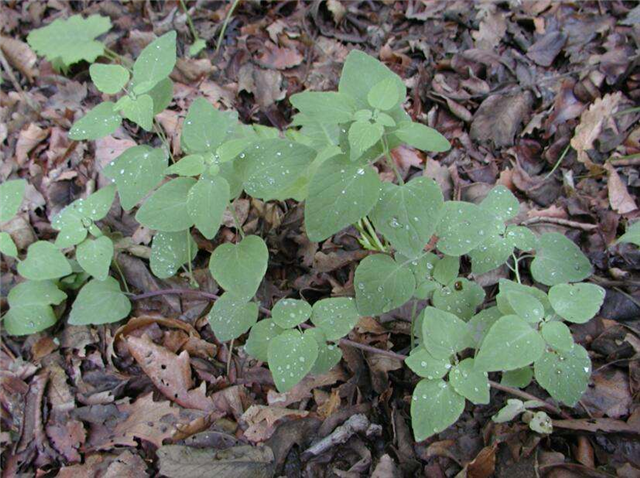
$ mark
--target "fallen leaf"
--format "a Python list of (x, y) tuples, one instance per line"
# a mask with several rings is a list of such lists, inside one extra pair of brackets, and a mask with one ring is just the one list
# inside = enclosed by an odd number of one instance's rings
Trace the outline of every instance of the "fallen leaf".
[(567, 35), (558, 31), (549, 31), (528, 48), (527, 52), (527, 56), (533, 60), (538, 65), (547, 67), (550, 66), (555, 58), (562, 50), (567, 40)]
[(471, 139), (483, 142), (492, 142), (497, 147), (510, 146), (514, 144), (514, 138), (531, 109), (533, 98), (530, 92), (526, 91), (508, 95), (493, 95), (484, 100), (478, 109), (471, 124), (470, 133)]
[(272, 68), (280, 70), (292, 68), (302, 63), (304, 58), (295, 48), (279, 47), (269, 41), (265, 45), (265, 49), (262, 54), (257, 60), (260, 64), (266, 68)]
[(371, 475), (371, 478), (393, 478), (398, 476), (398, 470), (396, 465), (393, 459), (387, 454), (386, 454), (381, 457), (379, 462)]
[(37, 74), (36, 70), (34, 67), (37, 61), (37, 56), (31, 49), (28, 44), (17, 39), (3, 36), (0, 36), (0, 48), (10, 65), (22, 73), (31, 83)]
[(621, 179), (614, 166), (607, 162), (604, 167), (608, 172), (608, 182), (607, 182), (609, 202), (612, 209), (620, 214), (626, 214), (636, 210), (637, 206), (634, 197), (628, 192), (627, 187)]
[(293, 419), (306, 417), (309, 412), (295, 410), (279, 407), (271, 407), (260, 405), (253, 405), (244, 412), (240, 420), (245, 423), (248, 427), (244, 432), (244, 436), (253, 443), (263, 442), (269, 438), (275, 431), (277, 423), (287, 419)]
[(159, 462), (159, 470), (161, 474), (170, 478), (268, 478), (274, 476), (274, 456), (271, 448), (264, 446), (255, 447), (247, 446), (241, 446), (229, 448), (223, 450), (199, 449), (186, 446), (172, 445), (162, 446), (157, 451)]
[(34, 123), (30, 123), (28, 127), (20, 132), (15, 148), (16, 159), (19, 165), (24, 165), (28, 158), (28, 154), (41, 142), (46, 139), (49, 133), (49, 129), (43, 129), (39, 127)]
[(246, 91), (254, 95), (256, 101), (262, 108), (266, 108), (285, 97), (286, 90), (282, 88), (282, 76), (280, 72), (273, 70), (258, 68), (251, 64), (246, 64), (240, 70), (238, 74), (238, 91)]

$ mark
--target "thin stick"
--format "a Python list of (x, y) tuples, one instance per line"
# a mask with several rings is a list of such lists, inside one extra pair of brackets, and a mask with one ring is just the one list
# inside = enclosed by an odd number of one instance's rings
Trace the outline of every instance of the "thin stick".
[[(569, 416), (557, 407), (528, 393), (521, 390), (503, 385), (493, 381), (489, 380), (490, 386), (496, 389), (527, 400), (535, 400), (544, 403), (544, 407), (548, 410), (564, 417)], [(189, 289), (165, 289), (132, 296), (129, 298), (135, 301), (157, 296), (173, 294), (173, 295), (194, 294), (212, 300), (218, 300), (220, 296), (210, 293)], [(375, 347), (363, 344), (347, 339), (340, 339), (339, 344), (359, 349), (368, 352), (386, 356), (403, 362), (408, 356), (387, 350), (379, 349)], [(259, 310), (267, 316), (271, 316), (271, 311), (259, 305)], [(308, 329), (313, 327), (306, 324), (301, 324), (302, 328)]]
[(598, 226), (594, 224), (590, 224), (582, 223), (565, 219), (552, 217), (533, 217), (526, 220), (519, 224), (525, 226), (539, 224), (553, 224), (582, 230), (588, 232), (598, 228)]

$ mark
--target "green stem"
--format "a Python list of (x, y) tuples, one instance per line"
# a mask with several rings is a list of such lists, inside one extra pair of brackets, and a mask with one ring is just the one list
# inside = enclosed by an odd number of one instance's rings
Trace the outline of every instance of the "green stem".
[(130, 293), (130, 291), (126, 280), (122, 270), (121, 269), (115, 256), (112, 262), (114, 266), (121, 278), (126, 293)]
[(194, 43), (199, 39), (199, 37), (195, 29), (194, 25), (190, 16), (188, 12), (188, 10), (184, 2), (184, 0), (179, 0), (179, 2), (186, 16), (188, 26), (193, 37)]
[(417, 305), (417, 300), (414, 300), (413, 303), (411, 316), (410, 331), (410, 337), (411, 341), (410, 344), (410, 348), (411, 352), (414, 348), (415, 344), (415, 324)]
[(240, 234), (241, 238), (243, 239), (245, 238), (245, 234), (241, 224), (240, 223), (239, 219), (236, 214), (235, 208), (233, 203), (229, 206), (229, 210), (233, 218), (236, 228)]
[(365, 227), (369, 235), (373, 241), (377, 249), (381, 252), (386, 252), (386, 248), (381, 242), (373, 226), (370, 222), (366, 216), (362, 220)]
[(191, 285), (195, 287), (199, 286), (193, 275), (192, 267), (191, 252), (191, 243), (190, 238), (191, 240), (190, 230), (188, 229), (186, 230), (187, 236), (187, 243), (188, 273)]
[(519, 271), (519, 260), (514, 253), (512, 253), (512, 257), (514, 261), (514, 268), (512, 269), (516, 277), (517, 282), (521, 285), (521, 279)]
[(389, 166), (393, 170), (400, 185), (404, 185), (404, 181), (392, 157), (391, 157), (386, 136), (382, 136), (385, 157)]
[(229, 11), (224, 20), (221, 31), (219, 35), (214, 53), (214, 57), (217, 54), (222, 42), (228, 24), (232, 15), (240, 1), (241, 0), (234, 0), (234, 1)]
[(165, 134), (161, 126), (155, 118), (153, 125), (154, 130), (161, 140), (167, 151), (169, 155), (172, 162), (174, 163), (176, 162), (171, 150), (171, 147)]
[(570, 144), (565, 147), (560, 157), (552, 169), (543, 179), (544, 180), (545, 180), (552, 176), (553, 174), (562, 162), (563, 161), (571, 146)]

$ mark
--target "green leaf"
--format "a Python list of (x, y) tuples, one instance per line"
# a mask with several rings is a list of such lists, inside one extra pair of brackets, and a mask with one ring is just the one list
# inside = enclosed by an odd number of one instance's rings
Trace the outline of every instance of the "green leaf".
[(153, 100), (149, 94), (145, 94), (132, 99), (130, 99), (122, 104), (121, 109), (122, 115), (127, 119), (135, 123), (147, 131), (151, 131), (153, 127), (154, 107)]
[(116, 131), (121, 124), (122, 118), (114, 108), (114, 102), (103, 102), (88, 112), (84, 116), (74, 123), (69, 133), (69, 138), (76, 141), (85, 140), (95, 140), (109, 135)]
[(175, 232), (160, 232), (156, 233), (153, 239), (151, 250), (150, 263), (151, 270), (155, 276), (161, 279), (165, 279), (173, 276), (182, 265), (195, 259), (197, 252), (197, 246), (191, 235), (189, 230)]
[(230, 196), (229, 185), (225, 179), (219, 176), (212, 177), (201, 177), (195, 185), (189, 190), (187, 202), (187, 209), (196, 226), (206, 239), (213, 239), (217, 232), (222, 221), (223, 213), (229, 204)]
[(499, 267), (505, 263), (511, 257), (514, 248), (513, 241), (498, 234), (489, 237), (486, 241), (482, 243), (475, 249), (468, 253), (472, 263), (472, 272), (477, 275), (486, 273)]
[(543, 324), (541, 331), (542, 336), (549, 345), (557, 351), (564, 352), (571, 350), (574, 345), (574, 341), (569, 328), (564, 323), (556, 321)]
[(254, 296), (267, 270), (269, 256), (266, 244), (260, 237), (252, 235), (246, 237), (238, 244), (225, 243), (217, 247), (212, 254), (209, 265), (209, 270), (216, 281), (227, 291), (231, 291), (236, 295), (248, 299)]
[(538, 299), (527, 293), (516, 291), (511, 291), (506, 293), (506, 298), (512, 310), (521, 318), (530, 323), (537, 323), (545, 316), (545, 309), (542, 303)]
[(232, 139), (225, 142), (217, 148), (216, 153), (218, 156), (221, 163), (227, 162), (232, 160), (239, 156), (246, 149), (254, 142), (247, 138), (240, 138), (238, 139)]
[(10, 309), (3, 319), (3, 324), (7, 332), (12, 335), (26, 335), (36, 333), (54, 325), (57, 320), (51, 305), (57, 305), (67, 298), (65, 293), (59, 290), (53, 281), (27, 281), (19, 284), (12, 288), (7, 297)]
[(384, 111), (392, 109), (403, 98), (400, 98), (400, 90), (397, 86), (397, 83), (395, 78), (390, 77), (377, 83), (370, 89), (367, 96), (368, 102), (372, 107)]
[(351, 97), (356, 100), (358, 109), (369, 108), (368, 97), (369, 91), (376, 85), (382, 81), (391, 78), (395, 82), (398, 93), (398, 97), (403, 100), (406, 96), (406, 88), (400, 77), (394, 73), (382, 63), (374, 58), (360, 51), (354, 49), (350, 51), (343, 68), (338, 88), (339, 92)]
[(398, 252), (410, 258), (417, 256), (423, 252), (424, 247), (429, 241), (434, 233), (442, 213), (444, 201), (440, 187), (431, 179), (424, 177), (418, 177), (401, 186), (390, 183), (383, 183), (380, 199), (371, 212), (370, 216), (376, 230), (383, 234), (384, 236)]
[(640, 221), (638, 221), (633, 224), (628, 226), (627, 230), (615, 243), (620, 243), (622, 242), (635, 244), (636, 246), (640, 247)]
[(475, 359), (475, 369), (482, 371), (506, 371), (521, 368), (534, 362), (541, 356), (545, 348), (545, 342), (538, 332), (533, 329), (526, 321), (515, 315), (507, 315), (499, 319), (491, 328), (484, 339)]
[(104, 169), (104, 174), (116, 183), (122, 206), (125, 210), (130, 210), (163, 180), (167, 159), (165, 152), (161, 149), (156, 149), (146, 146), (136, 146), (128, 149)]
[(102, 236), (96, 239), (87, 239), (78, 246), (76, 250), (76, 259), (82, 268), (96, 279), (102, 281), (108, 277), (109, 270), (114, 252), (113, 242), (106, 236)]
[(488, 404), (490, 400), (490, 387), (486, 372), (475, 370), (474, 365), (474, 359), (468, 358), (463, 360), (457, 365), (453, 367), (449, 376), (449, 382), (454, 389), (458, 393), (475, 404)]
[(327, 344), (326, 337), (324, 333), (318, 328), (313, 328), (305, 330), (304, 334), (306, 336), (311, 336), (318, 343), (318, 356), (310, 372), (312, 375), (321, 375), (330, 371), (333, 367), (339, 363), (342, 357), (342, 352), (339, 347), (333, 344)]
[(587, 351), (579, 345), (575, 345), (569, 352), (546, 351), (533, 367), (536, 380), (543, 388), (549, 392), (554, 399), (564, 402), (567, 406), (575, 406), (587, 388), (591, 372), (591, 363)]
[(450, 312), (463, 319), (468, 320), (474, 315), (477, 308), (484, 302), (485, 294), (484, 289), (476, 283), (463, 278), (458, 278), (453, 281), (443, 288), (435, 289), (432, 300), (433, 305), (438, 309)]
[(499, 185), (491, 189), (487, 195), (480, 204), (480, 207), (494, 216), (501, 222), (505, 222), (517, 215), (519, 208), (519, 202), (507, 187)]
[(529, 422), (529, 428), (534, 432), (546, 435), (551, 435), (553, 432), (553, 423), (551, 419), (546, 412), (542, 411), (538, 411), (534, 413)]
[(507, 227), (505, 235), (505, 239), (512, 243), (517, 248), (524, 251), (528, 251), (536, 249), (538, 245), (538, 237), (530, 230), (526, 227), (512, 225)]
[(351, 149), (351, 159), (353, 160), (358, 158), (368, 149), (378, 142), (381, 138), (384, 132), (384, 128), (380, 125), (371, 123), (367, 121), (356, 121), (350, 126), (348, 136)]
[(162, 80), (169, 76), (175, 66), (176, 60), (176, 31), (170, 31), (156, 39), (144, 48), (133, 65), (133, 89), (135, 93), (139, 95), (147, 92)]
[(391, 128), (396, 126), (396, 122), (395, 121), (392, 117), (385, 113), (379, 112), (376, 118), (375, 122), (383, 126), (383, 127), (387, 127)]
[(318, 301), (312, 306), (312, 315), (311, 320), (313, 324), (320, 328), (328, 340), (333, 341), (337, 340), (347, 335), (358, 322), (359, 316), (354, 299), (345, 297), (339, 298), (329, 298)]
[(502, 312), (495, 306), (482, 310), (472, 317), (467, 324), (474, 343), (476, 348), (480, 348), (479, 347), (487, 333), (496, 321), (503, 316)]
[(173, 98), (173, 82), (168, 78), (164, 78), (149, 91), (146, 93), (152, 98), (153, 104), (153, 116), (156, 116), (169, 106)]
[(205, 169), (204, 159), (202, 155), (196, 154), (189, 155), (182, 158), (177, 162), (171, 165), (165, 169), (164, 174), (168, 175), (191, 176), (197, 176), (203, 173)]
[(104, 281), (94, 279), (87, 283), (80, 291), (73, 305), (69, 318), (69, 324), (74, 325), (86, 325), (91, 324), (96, 325), (117, 322), (128, 316), (131, 309), (131, 304), (128, 298), (122, 293), (118, 281), (111, 277), (107, 277)]
[(302, 300), (290, 299), (281, 299), (276, 303), (272, 309), (272, 319), (277, 325), (285, 329), (293, 328), (309, 319), (311, 317), (312, 307), (306, 302)]
[(519, 388), (523, 388), (527, 387), (530, 383), (533, 377), (533, 370), (529, 367), (523, 367), (523, 368), (507, 371), (502, 374), (501, 380), (500, 384), (507, 386)]
[(356, 109), (355, 101), (349, 96), (336, 92), (312, 92), (308, 91), (292, 95), (290, 99), (291, 104), (306, 116), (312, 120), (327, 124), (340, 124), (349, 122), (353, 120), (353, 116)]
[(353, 116), (356, 122), (367, 122), (372, 119), (373, 115), (372, 111), (368, 109), (365, 109), (361, 110), (357, 110)]
[(316, 340), (312, 336), (302, 335), (298, 330), (287, 330), (272, 340), (268, 349), (268, 361), (274, 380), (275, 385), (279, 392), (287, 392), (303, 379), (311, 370), (318, 356), (318, 345)]
[(215, 152), (218, 147), (222, 144), (227, 136), (233, 132), (236, 122), (228, 113), (222, 112), (213, 107), (208, 101), (203, 98), (196, 98), (191, 105), (184, 122), (181, 139), (182, 146), (185, 151), (192, 153)]
[(268, 348), (271, 341), (285, 330), (280, 327), (271, 319), (266, 319), (258, 322), (252, 327), (247, 341), (245, 344), (245, 351), (251, 356), (260, 361), (267, 362), (268, 360)]
[(129, 73), (126, 69), (119, 65), (110, 65), (95, 63), (90, 66), (90, 73), (91, 79), (99, 91), (108, 94), (113, 95), (121, 91), (128, 82), (130, 77)]
[(19, 263), (17, 267), (18, 273), (22, 276), (28, 279), (37, 281), (55, 279), (71, 274), (72, 272), (71, 266), (66, 258), (57, 248), (54, 244), (44, 241), (37, 241), (29, 246), (26, 259)]
[(592, 274), (591, 264), (587, 258), (580, 250), (577, 245), (560, 233), (545, 233), (539, 239), (539, 245), (536, 256), (531, 264), (531, 274), (535, 280), (545, 285), (551, 286), (567, 282), (578, 282), (584, 280)]
[(236, 163), (237, 167), (243, 171), (244, 183), (244, 188), (252, 197), (269, 200), (281, 197), (281, 191), (293, 185), (300, 176), (304, 174), (316, 155), (316, 153), (312, 148), (286, 140), (278, 139), (267, 139), (258, 141), (242, 153)]
[(431, 307), (426, 307), (422, 313), (422, 336), (424, 340), (424, 346), (434, 357), (442, 359), (447, 359), (456, 353), (468, 348), (472, 343), (472, 338), (465, 323), (453, 314)]
[(26, 181), (22, 179), (5, 181), (0, 186), (0, 222), (4, 222), (13, 218), (17, 213), (22, 203), (25, 191)]
[(465, 399), (455, 391), (451, 385), (442, 380), (431, 380), (423, 379), (417, 385), (413, 393), (411, 407), (412, 427), (416, 441), (422, 441), (431, 436), (444, 430), (457, 421), (464, 410)]
[(559, 284), (552, 287), (549, 291), (549, 300), (553, 308), (557, 314), (566, 320), (576, 323), (584, 323), (592, 319), (600, 309), (604, 301), (606, 293), (602, 287), (593, 284), (582, 283), (578, 284)]
[(444, 136), (434, 129), (418, 123), (407, 122), (403, 122), (393, 134), (400, 141), (423, 151), (438, 152), (443, 152), (448, 151), (451, 147), (450, 143)]
[(18, 252), (15, 244), (11, 236), (6, 232), (0, 232), (0, 253), (13, 258), (17, 257)]
[(439, 237), (437, 247), (443, 254), (454, 256), (459, 256), (468, 253), (480, 245), (489, 235), (492, 221), (486, 212), (475, 204), (457, 201), (446, 201), (444, 205), (440, 221), (435, 232)]
[(507, 298), (509, 293), (514, 292), (518, 292), (530, 295), (539, 301), (544, 307), (544, 312), (545, 316), (553, 312), (546, 293), (538, 288), (524, 285), (516, 282), (505, 279), (501, 279), (499, 282), (499, 293), (496, 297), (497, 306), (504, 315), (519, 315), (512, 306)]
[(79, 15), (75, 15), (67, 19), (57, 19), (48, 26), (31, 31), (27, 38), (30, 47), (37, 53), (45, 57), (51, 62), (60, 62), (67, 67), (73, 64), (84, 60), (90, 63), (104, 53), (104, 44), (94, 39), (106, 32), (111, 28), (110, 18), (97, 15), (92, 15), (85, 19)]
[(433, 270), (433, 278), (441, 284), (446, 285), (450, 284), (453, 280), (457, 278), (460, 270), (460, 258), (455, 256), (445, 256), (437, 262)]
[(212, 329), (216, 335), (217, 340), (225, 342), (236, 339), (249, 330), (257, 322), (259, 309), (257, 304), (253, 302), (248, 302), (247, 297), (241, 297), (232, 292), (227, 291), (216, 301), (209, 314), (208, 319)]
[(492, 417), (492, 421), (496, 423), (503, 423), (511, 421), (526, 410), (524, 404), (521, 400), (515, 399), (507, 399), (507, 405), (502, 408), (497, 414)]
[(312, 178), (309, 187), (309, 193), (305, 207), (305, 224), (307, 235), (310, 240), (318, 242), (324, 240), (344, 228), (356, 222), (369, 213), (378, 200), (381, 182), (377, 174), (370, 166), (353, 163), (344, 154), (326, 160)]
[(108, 213), (114, 201), (116, 189), (114, 186), (105, 186), (96, 192), (90, 195), (85, 199), (79, 199), (73, 203), (79, 213), (94, 221), (102, 220)]
[(431, 380), (441, 378), (447, 374), (451, 368), (451, 364), (449, 359), (436, 358), (428, 352), (423, 346), (413, 349), (405, 361), (405, 364), (415, 373), (419, 376)]
[(57, 236), (54, 245), (59, 248), (63, 249), (77, 245), (86, 239), (88, 233), (83, 223), (78, 221), (79, 222), (72, 222), (64, 225)]
[(413, 273), (406, 263), (399, 263), (389, 256), (384, 254), (375, 254), (367, 257), (361, 261), (356, 270), (354, 280), (356, 292), (356, 300), (359, 313), (364, 316), (382, 314), (401, 306), (411, 299), (416, 287), (416, 281)]
[(206, 41), (202, 39), (197, 39), (189, 48), (189, 56), (195, 56), (206, 47)]
[(190, 189), (196, 184), (196, 180), (192, 178), (181, 177), (172, 180), (164, 184), (151, 195), (140, 208), (136, 214), (136, 220), (141, 224), (151, 229), (167, 232), (175, 232), (184, 230), (189, 228), (195, 223), (189, 212), (187, 204)]

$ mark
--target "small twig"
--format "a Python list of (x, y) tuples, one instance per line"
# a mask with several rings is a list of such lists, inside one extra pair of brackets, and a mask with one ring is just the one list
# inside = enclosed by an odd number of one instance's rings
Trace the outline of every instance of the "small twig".
[(560, 157), (552, 169), (542, 180), (546, 180), (553, 175), (553, 174), (560, 165), (564, 159), (568, 152), (571, 146), (572, 145), (568, 144), (563, 151)]
[(215, 50), (213, 56), (216, 56), (221, 46), (227, 26), (240, 0), (234, 0), (234, 1), (231, 7), (224, 20), (217, 42)]
[(0, 48), (0, 63), (7, 74), (16, 92), (20, 95), (27, 105), (29, 107), (34, 111), (39, 114), (40, 110), (39, 105), (31, 100), (25, 92), (15, 76), (4, 54)]
[(520, 225), (526, 226), (538, 224), (553, 224), (578, 229), (585, 231), (592, 231), (598, 228), (598, 226), (593, 224), (587, 224), (560, 218), (550, 217), (533, 217), (520, 223)]
[[(194, 294), (212, 300), (218, 300), (221, 296), (214, 294), (192, 289), (164, 289), (131, 296), (130, 299), (135, 301), (163, 295), (183, 295)], [(503, 385), (493, 381), (489, 380), (490, 386), (496, 389), (527, 400), (535, 400), (544, 403), (544, 408), (554, 413), (569, 419), (570, 417), (557, 407), (528, 393), (518, 389)], [(403, 362), (408, 356), (387, 350), (379, 349), (375, 347), (363, 344), (347, 339), (340, 339), (339, 344), (359, 349), (368, 352), (386, 356)], [(271, 316), (271, 311), (265, 307), (259, 306), (259, 310), (267, 316)], [(308, 329), (313, 327), (306, 324), (301, 324), (302, 328)]]
[(608, 161), (615, 167), (636, 166), (640, 166), (640, 154), (631, 155), (624, 157), (616, 158), (612, 158)]

